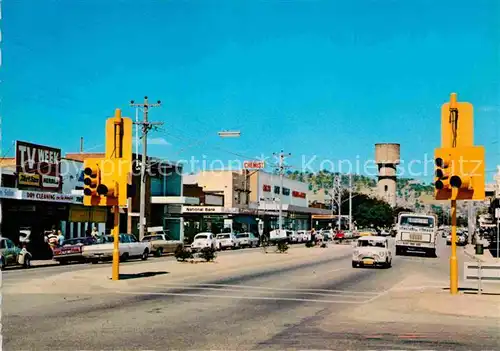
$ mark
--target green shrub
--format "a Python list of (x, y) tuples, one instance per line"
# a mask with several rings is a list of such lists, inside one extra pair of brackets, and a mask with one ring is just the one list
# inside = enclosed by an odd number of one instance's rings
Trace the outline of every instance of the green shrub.
[(288, 248), (289, 248), (287, 243), (285, 242), (287, 241), (279, 241), (277, 245), (277, 249), (280, 253), (284, 253), (287, 252)]
[(211, 261), (213, 261), (216, 257), (216, 252), (214, 248), (210, 247), (204, 247), (200, 252), (199, 257), (203, 259), (208, 262)]
[(178, 245), (176, 249), (174, 254), (176, 259), (179, 261), (184, 261), (187, 259), (193, 258), (192, 252), (185, 249), (182, 245)]

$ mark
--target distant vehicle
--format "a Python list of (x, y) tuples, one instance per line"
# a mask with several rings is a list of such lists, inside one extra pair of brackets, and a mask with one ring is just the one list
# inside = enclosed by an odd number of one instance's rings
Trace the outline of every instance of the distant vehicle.
[(301, 242), (307, 242), (311, 240), (311, 232), (306, 230), (300, 230), (298, 231), (297, 232), (300, 238), (301, 236)]
[(358, 235), (359, 237), (370, 236), (377, 236), (378, 234), (376, 230), (372, 228), (364, 228), (366, 229), (361, 229), (358, 231)]
[(345, 232), (340, 230), (338, 231), (336, 231), (334, 239), (336, 241), (342, 242), (345, 238)]
[(334, 240), (335, 234), (333, 230), (334, 229), (323, 229), (320, 234), (323, 236), (323, 240), (328, 241)]
[(375, 236), (365, 236), (358, 239), (352, 255), (352, 267), (354, 268), (368, 266), (377, 266), (386, 268), (390, 268), (392, 265), (392, 252), (390, 248), (389, 240), (387, 237)]
[(95, 239), (91, 237), (84, 237), (80, 238), (69, 239), (64, 241), (63, 246), (57, 247), (53, 249), (53, 259), (61, 264), (66, 264), (70, 262), (82, 262), (86, 261), (86, 257), (83, 254), (83, 247), (86, 246), (92, 245), (96, 243)]
[(259, 246), (259, 238), (254, 235), (253, 233), (249, 232), (243, 232), (245, 233), (240, 233), (236, 235), (236, 237), (239, 242), (239, 246), (242, 247), (250, 247), (250, 248)]
[[(149, 242), (140, 242), (131, 234), (119, 234), (119, 248), (120, 260), (125, 261), (131, 258), (140, 258), (143, 260), (147, 260), (151, 250), (151, 246)], [(114, 239), (112, 235), (108, 235), (99, 239), (95, 244), (87, 246), (83, 246), (83, 256), (91, 262), (95, 263), (112, 259), (113, 254), (114, 242), (113, 244)]]
[(151, 253), (158, 257), (162, 256), (165, 253), (174, 253), (178, 246), (180, 245), (182, 248), (183, 244), (181, 240), (170, 240), (167, 234), (163, 233), (162, 234), (146, 235), (142, 240), (142, 242), (149, 242), (151, 246)]
[(191, 245), (191, 249), (193, 252), (209, 247), (207, 248), (217, 249), (217, 242), (215, 234), (214, 234), (210, 232), (203, 232), (195, 235), (193, 242)]
[(271, 243), (275, 243), (279, 241), (284, 241), (291, 242), (291, 238), (293, 234), (294, 233), (290, 230), (282, 229), (281, 232), (279, 229), (277, 229), (270, 231), (270, 241)]
[(10, 239), (6, 238), (0, 237), (0, 266), (1, 270), (8, 266), (16, 265), (20, 265), (26, 268), (31, 268), (31, 263), (32, 255), (25, 249), (21, 249), (14, 244)]
[(422, 252), (432, 257), (436, 257), (437, 222), (437, 218), (435, 215), (431, 215), (412, 213), (400, 213), (398, 217), (398, 223), (396, 239), (396, 255), (401, 255), (407, 252)]

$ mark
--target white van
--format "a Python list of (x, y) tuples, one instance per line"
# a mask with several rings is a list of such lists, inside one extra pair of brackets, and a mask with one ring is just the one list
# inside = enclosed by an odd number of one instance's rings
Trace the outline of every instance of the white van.
[(293, 232), (294, 231), (284, 229), (278, 230), (280, 229), (277, 229), (270, 231), (270, 240), (273, 244), (279, 241), (285, 241), (289, 242), (292, 240)]

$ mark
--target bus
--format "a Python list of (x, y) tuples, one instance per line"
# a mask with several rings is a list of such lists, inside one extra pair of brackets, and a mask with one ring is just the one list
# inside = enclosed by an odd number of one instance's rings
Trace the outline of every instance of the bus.
[(438, 224), (436, 215), (419, 214), (415, 213), (400, 213), (398, 217), (396, 240), (396, 255), (402, 255), (408, 252), (413, 252), (424, 253), (431, 257), (436, 257), (437, 226)]

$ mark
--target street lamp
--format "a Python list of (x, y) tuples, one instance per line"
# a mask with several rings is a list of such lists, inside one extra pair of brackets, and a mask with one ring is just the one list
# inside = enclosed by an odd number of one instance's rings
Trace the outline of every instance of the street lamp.
[(218, 133), (219, 137), (224, 138), (236, 138), (240, 137), (241, 133), (240, 131), (219, 131)]

